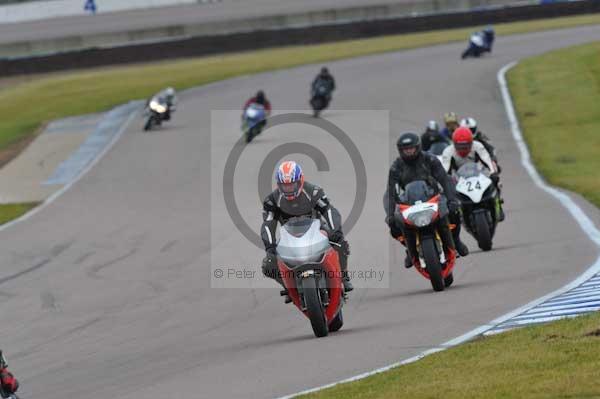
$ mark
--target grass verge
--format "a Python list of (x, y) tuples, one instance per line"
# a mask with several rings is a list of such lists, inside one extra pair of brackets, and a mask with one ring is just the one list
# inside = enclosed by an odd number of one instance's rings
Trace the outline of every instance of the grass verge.
[(27, 203), (7, 204), (0, 204), (0, 225), (4, 224), (19, 217), (23, 215), (38, 205), (40, 203), (35, 202), (31, 203)]
[(570, 320), (563, 320), (542, 326), (529, 327), (473, 341), (427, 357), (417, 362), (353, 383), (342, 385), (314, 394), (301, 397), (309, 399), (341, 399), (352, 398), (391, 399), (408, 398), (412, 399), (519, 398), (537, 399), (546, 398), (600, 398), (600, 386), (597, 379), (600, 362), (600, 312)]
[[(318, 45), (280, 48), (246, 53), (179, 60), (170, 62), (139, 64), (125, 67), (103, 68), (81, 72), (54, 74), (19, 83), (12, 87), (0, 88), (0, 114), (10, 116), (0, 119), (0, 150), (32, 134), (41, 125), (58, 118), (102, 111), (132, 99), (145, 98), (168, 85), (181, 89), (200, 85), (241, 75), (359, 56), (458, 41), (465, 41), (474, 28), (470, 28), (391, 36)], [(582, 16), (502, 24), (496, 26), (498, 36), (600, 23), (600, 13)]]
[(579, 193), (598, 207), (600, 204), (600, 42), (556, 51), (522, 61), (508, 73), (508, 81), (522, 129), (534, 161), (538, 169), (551, 184)]

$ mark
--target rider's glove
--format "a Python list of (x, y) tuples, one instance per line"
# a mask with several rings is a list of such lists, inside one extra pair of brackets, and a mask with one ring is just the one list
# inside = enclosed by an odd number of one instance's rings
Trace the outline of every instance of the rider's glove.
[(499, 181), (499, 177), (498, 173), (494, 173), (490, 175), (490, 178), (495, 186), (497, 186)]
[(338, 230), (337, 230), (333, 232), (332, 232), (329, 238), (331, 242), (340, 243), (344, 240), (344, 236), (342, 232)]
[(270, 248), (266, 251), (266, 255), (262, 262), (262, 271), (264, 275), (270, 278), (275, 278), (275, 274), (277, 273), (277, 259), (273, 248), (272, 252)]

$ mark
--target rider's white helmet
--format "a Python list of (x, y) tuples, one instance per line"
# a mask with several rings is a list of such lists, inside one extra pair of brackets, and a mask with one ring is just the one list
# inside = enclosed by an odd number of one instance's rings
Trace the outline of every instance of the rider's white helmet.
[(477, 132), (477, 122), (474, 118), (470, 117), (466, 118), (465, 118), (460, 121), (460, 126), (467, 127), (470, 129), (473, 134), (476, 134)]

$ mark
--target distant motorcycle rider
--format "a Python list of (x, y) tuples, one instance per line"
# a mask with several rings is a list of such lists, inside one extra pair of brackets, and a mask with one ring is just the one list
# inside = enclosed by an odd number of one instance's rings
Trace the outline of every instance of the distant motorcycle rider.
[(327, 67), (322, 67), (319, 74), (315, 78), (312, 83), (311, 87), (313, 94), (319, 86), (323, 85), (327, 88), (328, 96), (328, 102), (331, 98), (331, 95), (336, 87), (335, 80), (329, 71)]
[(502, 202), (500, 194), (501, 186), (497, 167), (490, 154), (481, 142), (474, 140), (471, 130), (465, 126), (461, 126), (453, 133), (453, 145), (446, 148), (442, 155), (442, 162), (444, 169), (447, 173), (458, 170), (462, 166), (468, 162), (481, 163), (490, 173), (490, 178), (498, 190), (499, 195), (497, 199), (498, 215), (498, 221), (503, 221), (505, 217), (501, 204)]
[(3, 398), (7, 398), (18, 390), (19, 386), (19, 382), (8, 369), (8, 365), (2, 351), (0, 349), (0, 394)]
[(346, 292), (354, 290), (347, 271), (348, 267), (349, 245), (344, 236), (342, 229), (342, 219), (340, 213), (331, 204), (323, 189), (318, 186), (305, 181), (303, 172), (299, 164), (293, 161), (284, 161), (279, 165), (276, 175), (277, 188), (264, 199), (263, 206), (263, 223), (261, 227), (261, 235), (266, 252), (266, 256), (263, 261), (262, 270), (264, 275), (277, 281), (285, 288), (278, 270), (276, 254), (276, 231), (278, 222), (283, 225), (292, 217), (305, 216), (324, 219), (328, 228), (329, 239), (332, 243), (339, 256), (341, 270), (343, 274), (342, 281)]
[(167, 87), (167, 88), (154, 95), (148, 102), (149, 105), (153, 101), (157, 102), (157, 103), (166, 105), (167, 109), (165, 113), (162, 115), (162, 119), (167, 121), (171, 119), (171, 114), (176, 111), (176, 105), (178, 101), (175, 90), (171, 87)]
[(482, 30), (481, 33), (482, 37), (484, 38), (485, 48), (486, 51), (491, 53), (492, 51), (493, 45), (495, 38), (495, 32), (492, 26), (488, 26)]
[(459, 123), (457, 115), (453, 112), (449, 112), (444, 114), (444, 122), (445, 126), (441, 131), (442, 135), (444, 136), (449, 140), (451, 140), (453, 132), (459, 127)]
[(498, 173), (500, 173), (501, 169), (498, 163), (495, 147), (491, 144), (491, 140), (482, 132), (478, 128), (478, 124), (476, 120), (471, 117), (461, 119), (460, 126), (467, 127), (470, 129), (473, 135), (473, 139), (482, 143), (496, 165)]
[(244, 111), (252, 104), (258, 104), (263, 106), (267, 114), (267, 116), (270, 115), (271, 111), (272, 110), (270, 101), (267, 98), (263, 90), (259, 90), (256, 94), (256, 95), (250, 98), (246, 101), (244, 105), (243, 110)]
[(422, 150), (425, 151), (429, 151), (432, 145), (437, 142), (441, 142), (449, 144), (452, 142), (448, 138), (441, 133), (439, 127), (438, 123), (434, 120), (430, 120), (428, 123), (424, 132), (421, 136)]
[[(443, 242), (446, 247), (456, 250), (462, 256), (466, 256), (469, 252), (467, 247), (460, 239), (460, 205), (457, 199), (454, 185), (438, 159), (434, 156), (422, 151), (419, 136), (413, 133), (403, 133), (397, 141), (399, 156), (391, 166), (388, 177), (388, 197), (386, 222), (390, 229), (390, 235), (397, 240), (401, 235), (405, 238), (407, 250), (407, 256), (405, 260), (405, 267), (410, 268), (413, 263), (413, 258), (417, 258), (416, 247), (416, 234), (410, 229), (405, 229), (404, 226), (398, 225), (394, 217), (394, 212), (399, 199), (400, 191), (404, 189), (406, 185), (414, 181), (421, 180), (426, 181), (433, 190), (439, 192), (439, 187), (443, 188), (443, 193), (446, 198), (449, 211), (448, 217), (441, 219), (439, 224)], [(451, 233), (449, 221), (456, 225), (456, 229)]]

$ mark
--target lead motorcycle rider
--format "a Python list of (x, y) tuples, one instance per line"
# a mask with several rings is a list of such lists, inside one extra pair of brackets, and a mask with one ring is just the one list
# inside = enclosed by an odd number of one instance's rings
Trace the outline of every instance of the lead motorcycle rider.
[(284, 161), (279, 165), (276, 175), (277, 188), (264, 199), (263, 206), (263, 223), (261, 227), (261, 236), (266, 252), (262, 265), (262, 271), (264, 275), (277, 281), (285, 288), (277, 266), (276, 247), (276, 230), (278, 222), (283, 225), (292, 217), (305, 216), (325, 219), (328, 229), (328, 236), (339, 256), (340, 266), (342, 273), (342, 280), (346, 293), (353, 290), (347, 270), (348, 266), (349, 246), (342, 231), (342, 219), (340, 213), (331, 204), (323, 189), (318, 186), (305, 181), (303, 172), (299, 164), (293, 161)]
[[(394, 216), (396, 205), (399, 201), (399, 191), (404, 189), (406, 185), (414, 181), (421, 180), (426, 181), (430, 187), (439, 193), (439, 187), (443, 188), (443, 194), (446, 198), (449, 211), (448, 216), (440, 219), (440, 231), (444, 245), (451, 249), (456, 249), (461, 256), (466, 256), (469, 252), (467, 247), (460, 239), (460, 205), (457, 199), (454, 185), (438, 159), (434, 156), (422, 151), (419, 136), (413, 133), (403, 133), (397, 141), (397, 148), (400, 156), (394, 162), (390, 168), (388, 179), (388, 197), (386, 222), (390, 229), (391, 236), (396, 239), (403, 235), (406, 241), (407, 252), (404, 266), (409, 269), (413, 264), (413, 258), (417, 258), (416, 249), (416, 234), (410, 229), (406, 229), (396, 223)], [(451, 234), (450, 222), (457, 226)]]
[(175, 90), (171, 87), (167, 87), (167, 88), (154, 95), (152, 98), (147, 101), (147, 105), (154, 101), (160, 104), (165, 104), (167, 107), (167, 109), (163, 116), (163, 120), (169, 121), (171, 119), (171, 115), (176, 109), (176, 105), (178, 101)]
[(460, 126), (453, 134), (452, 138), (453, 144), (445, 149), (442, 155), (442, 162), (444, 169), (447, 173), (458, 170), (462, 166), (468, 162), (480, 163), (489, 170), (491, 179), (498, 191), (497, 204), (499, 212), (498, 221), (502, 221), (505, 219), (500, 192), (499, 172), (496, 164), (493, 160), (492, 156), (481, 142), (474, 140), (471, 129), (465, 126)]

